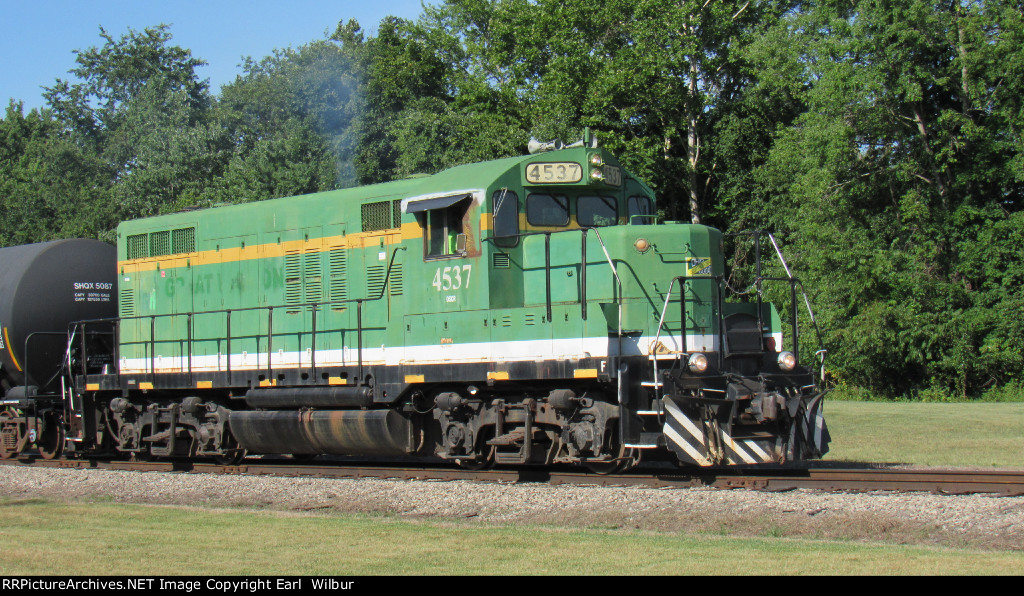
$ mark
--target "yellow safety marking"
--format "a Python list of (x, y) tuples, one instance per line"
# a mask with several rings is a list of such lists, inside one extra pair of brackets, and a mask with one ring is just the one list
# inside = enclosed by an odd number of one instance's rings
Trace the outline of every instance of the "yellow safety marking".
[(101, 388), (99, 383), (87, 383), (86, 386), (86, 390), (89, 391), (97, 391)]
[(419, 239), (423, 237), (421, 225), (417, 222), (412, 222), (408, 223), (403, 223), (401, 227), (401, 235), (403, 240), (415, 239)]
[(405, 375), (405, 383), (425, 383), (425, 375)]
[(199, 266), (271, 258), (280, 258), (289, 253), (300, 251), (304, 253), (325, 252), (330, 250), (364, 248), (378, 246), (383, 236), (385, 246), (400, 244), (405, 239), (413, 239), (423, 237), (418, 223), (403, 224), (401, 230), (397, 229), (342, 235), (250, 245), (243, 247), (227, 247), (216, 250), (209, 250), (156, 257), (145, 257), (118, 262), (118, 267), (135, 266), (137, 272), (173, 269), (192, 265)]
[(196, 386), (197, 388), (202, 389), (210, 389), (214, 386), (212, 381), (197, 381)]
[(712, 275), (712, 261), (710, 257), (690, 257), (687, 262), (687, 268), (686, 272), (687, 276), (702, 275)]
[(139, 388), (143, 390), (152, 390), (154, 387), (153, 383), (149, 382), (140, 382), (139, 384)]
[(12, 361), (19, 372), (23, 372), (23, 370), (15, 357), (8, 335), (8, 327), (3, 328), (4, 343), (7, 347), (10, 356)]
[(509, 373), (506, 371), (498, 371), (496, 372), (488, 372), (487, 376), (488, 380), (509, 380)]
[(576, 369), (574, 372), (574, 378), (597, 378), (598, 374), (597, 369)]
[(275, 379), (266, 379), (261, 381), (260, 381), (259, 385), (261, 386), (259, 387), (273, 387), (277, 385), (277, 380)]
[(328, 381), (329, 385), (347, 385), (347, 379), (340, 377), (329, 377)]

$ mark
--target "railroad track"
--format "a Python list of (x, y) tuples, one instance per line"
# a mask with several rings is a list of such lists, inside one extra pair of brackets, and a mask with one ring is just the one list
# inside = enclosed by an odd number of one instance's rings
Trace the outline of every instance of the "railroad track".
[(465, 470), (442, 465), (426, 467), (374, 462), (296, 462), (292, 460), (247, 460), (238, 465), (224, 465), (186, 461), (139, 462), (110, 460), (50, 460), (29, 457), (17, 459), (0, 460), (0, 464), (57, 468), (122, 470), (127, 471), (262, 475), (340, 478), (375, 478), (421, 480), (466, 480), (509, 483), (541, 482), (555, 484), (622, 486), (640, 486), (664, 488), (708, 487), (723, 489), (747, 489), (769, 491), (783, 491), (803, 488), (830, 491), (882, 491), (954, 494), (990, 493), (1005, 496), (1024, 496), (1024, 470), (1007, 471), (877, 468), (870, 465), (843, 467), (779, 467), (755, 469), (722, 468), (693, 470), (672, 470), (640, 469), (627, 474), (599, 475), (584, 471), (526, 467), (476, 471)]

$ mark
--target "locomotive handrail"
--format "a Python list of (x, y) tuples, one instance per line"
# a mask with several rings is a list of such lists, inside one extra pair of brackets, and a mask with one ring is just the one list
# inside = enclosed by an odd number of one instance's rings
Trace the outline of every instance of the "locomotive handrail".
[(582, 226), (577, 228), (520, 233), (507, 236), (493, 236), (483, 239), (483, 241), (494, 241), (513, 237), (522, 238), (541, 235), (545, 236), (545, 278), (546, 312), (547, 321), (551, 323), (552, 317), (550, 242), (551, 234), (581, 232), (580, 296), (581, 316), (583, 320), (587, 320), (587, 270), (588, 266), (587, 257), (587, 235), (591, 230), (597, 238), (616, 283), (613, 300), (617, 308), (617, 354), (612, 369), (618, 371), (618, 361), (622, 354), (622, 283), (610, 254), (597, 226)]
[[(721, 317), (724, 313), (724, 275), (715, 276), (711, 275), (680, 275), (671, 279), (666, 294), (666, 299), (659, 320), (655, 339), (652, 345), (652, 350), (656, 350), (660, 340), (660, 334), (663, 327), (666, 313), (671, 300), (673, 287), (678, 280), (682, 289), (684, 284), (694, 280), (709, 280), (717, 282), (715, 286), (716, 290), (717, 307)], [(680, 316), (682, 343), (682, 353), (687, 353), (687, 338), (686, 309), (684, 297), (681, 292), (680, 299)], [(724, 366), (725, 347), (723, 324), (720, 320), (718, 326), (719, 364), (720, 371)], [(653, 372), (652, 380), (658, 382), (658, 363), (656, 357), (652, 362)]]
[[(802, 288), (803, 285), (799, 278), (794, 277), (783, 257), (773, 234), (760, 230), (753, 230), (724, 234), (725, 237), (732, 237), (745, 236), (752, 237), (754, 242), (756, 266), (755, 283), (757, 291), (757, 318), (759, 329), (763, 329), (763, 294), (762, 281), (779, 281), (788, 282), (790, 286), (790, 313), (794, 356), (799, 360), (798, 305), (796, 291), (798, 283)], [(767, 236), (775, 250), (781, 264), (786, 272), (787, 277), (762, 276), (761, 242), (763, 236)], [(804, 298), (812, 323), (818, 336), (818, 343), (822, 343), (816, 320), (810, 306), (809, 300), (804, 291)]]
[[(581, 253), (580, 292), (581, 316), (583, 320), (587, 320), (587, 233), (593, 231), (601, 246), (617, 284), (617, 291), (616, 296), (621, 296), (621, 281), (601, 235), (599, 231), (600, 226), (583, 226), (575, 228), (521, 233), (504, 236), (490, 236), (481, 240), (485, 242), (493, 242), (510, 238), (524, 238), (534, 236), (545, 236), (545, 276), (546, 310), (547, 321), (551, 321), (552, 313), (550, 247), (550, 238), (552, 234), (581, 232)], [(616, 298), (615, 302), (619, 305), (621, 318), (621, 302)], [(621, 320), (618, 332), (621, 337)]]
[[(311, 352), (311, 369), (315, 380), (315, 364), (316, 310), (320, 308), (355, 303), (357, 307), (356, 331), (357, 335), (357, 355), (358, 379), (363, 379), (363, 316), (362, 307), (364, 302), (373, 302), (383, 299), (390, 281), (395, 260), (399, 250), (408, 250), (404, 245), (393, 249), (385, 277), (377, 296), (294, 304), (285, 304), (227, 309), (219, 309), (178, 313), (168, 313), (81, 320), (72, 322), (69, 326), (69, 335), (73, 334), (71, 330), (81, 327), (84, 331), (86, 324), (107, 323), (115, 325), (115, 336), (120, 337), (120, 326), (123, 321), (150, 320), (150, 336), (147, 342), (130, 342), (134, 344), (148, 343), (150, 365), (148, 370), (151, 381), (155, 379), (156, 335), (156, 320), (177, 317), (187, 317), (188, 372), (191, 383), (192, 376), (193, 344), (192, 330), (194, 317), (201, 315), (225, 314), (227, 352), (226, 365), (229, 381), (231, 377), (231, 355), (230, 351), (231, 333), (231, 313), (266, 310), (268, 314), (267, 347), (267, 379), (272, 377), (273, 310), (282, 308), (297, 309), (300, 313), (308, 308), (312, 311), (311, 341), (313, 348)], [(86, 359), (86, 348), (84, 341), (81, 347), (83, 364), (82, 377), (87, 375), (84, 363)], [(115, 357), (120, 377), (120, 359), (116, 354), (120, 347), (120, 342), (115, 340)]]
[[(21, 369), (25, 374), (25, 386), (29, 385), (29, 376), (31, 352), (29, 348), (30, 341), (34, 339), (38, 336), (54, 336), (67, 337), (67, 332), (53, 331), (34, 331), (27, 335), (24, 342), (23, 365)], [(47, 386), (57, 378), (61, 373), (60, 368), (54, 375), (43, 384), (39, 384), (38, 379), (31, 379), (36, 381), (36, 386), (41, 388)]]
[[(672, 278), (668, 288), (664, 305), (662, 309), (654, 342), (652, 345), (656, 350), (675, 283), (679, 280), (683, 284), (693, 280), (711, 280), (716, 281), (717, 304), (720, 320), (718, 324), (719, 368), (723, 368), (725, 359), (729, 354), (729, 349), (725, 340), (724, 317), (724, 288), (726, 283), (724, 275), (715, 276), (711, 275), (692, 276), (683, 275)], [(800, 281), (791, 275), (787, 277), (759, 276), (759, 281), (781, 281), (789, 283), (791, 296), (790, 305), (791, 309), (792, 349), (795, 358), (799, 361), (799, 347), (798, 328), (796, 318), (796, 285)], [(680, 300), (682, 329), (682, 353), (688, 352), (686, 343), (687, 339), (685, 316), (685, 303), (681, 294)], [(761, 301), (759, 298), (758, 319), (759, 323), (758, 332), (760, 336), (764, 332), (763, 319), (760, 306)], [(657, 381), (657, 358), (653, 363), (654, 381)]]
[[(622, 357), (622, 339), (623, 335), (622, 330), (622, 284), (613, 261), (599, 232), (596, 228), (592, 228), (597, 237), (616, 282), (616, 296), (615, 303), (617, 307), (617, 352), (616, 359), (614, 363), (616, 372), (619, 370), (619, 362)], [(582, 268), (586, 268), (585, 261)]]

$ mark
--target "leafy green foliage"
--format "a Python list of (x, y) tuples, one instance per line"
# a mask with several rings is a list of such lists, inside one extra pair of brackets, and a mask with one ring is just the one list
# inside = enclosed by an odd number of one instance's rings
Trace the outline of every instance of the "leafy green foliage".
[(909, 1), (883, 7), (873, 2), (822, 2), (780, 25), (800, 48), (780, 70), (806, 87), (806, 109), (792, 127), (779, 131), (768, 162), (757, 174), (772, 191), (765, 224), (789, 232), (801, 268), (818, 293), (838, 375), (883, 393), (897, 396), (930, 387), (962, 395), (975, 395), (988, 386), (1020, 378), (1020, 354), (1007, 340), (1020, 332), (1022, 288), (1012, 282), (1019, 270), (1021, 182), (1016, 166), (1021, 152), (1019, 98), (1004, 98), (1006, 85), (1020, 77), (1007, 68), (1018, 56), (1021, 16), (993, 2), (962, 4)]
[[(705, 222), (730, 231), (774, 229), (791, 267), (811, 294), (822, 335), (804, 334), (803, 355), (825, 348), (830, 382), (889, 397), (988, 396), (1024, 384), (1024, 138), (1024, 20), (1018, 3), (1007, 0), (792, 1), (604, 0), (449, 0), (428, 5), (417, 22), (388, 17), (368, 36), (355, 21), (342, 22), (328, 38), (245, 62), (245, 72), (214, 98), (194, 70), (203, 62), (174, 44), (165, 24), (116, 39), (100, 28), (101, 46), (78, 51), (72, 80), (58, 80), (46, 91), (47, 109), (26, 114), (13, 102), (0, 124), (0, 244), (15, 244), (69, 236), (111, 237), (117, 221), (191, 206), (259, 200), (397, 178), (524, 152), (528, 139), (576, 141), (588, 126), (629, 168), (657, 190), (665, 217)], [(749, 240), (729, 241), (736, 290), (754, 285)], [(788, 321), (788, 291), (780, 286), (765, 291)], [(797, 321), (804, 332), (813, 327), (801, 303)], [(780, 263), (768, 263), (766, 275), (785, 275)]]
[(0, 121), (0, 245), (8, 246), (67, 237), (85, 237), (96, 236), (116, 223), (116, 216), (104, 201), (106, 167), (97, 157), (59, 134), (60, 126), (49, 111), (32, 110), (25, 116), (21, 104), (12, 103), (7, 107), (5, 118)]

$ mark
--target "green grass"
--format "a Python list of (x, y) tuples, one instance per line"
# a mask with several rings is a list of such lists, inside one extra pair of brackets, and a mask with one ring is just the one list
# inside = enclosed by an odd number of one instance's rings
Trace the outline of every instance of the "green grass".
[(488, 526), (438, 521), (420, 522), (356, 515), (330, 516), (273, 512), (206, 511), (188, 508), (103, 504), (68, 504), (10, 501), (0, 504), (0, 537), (5, 545), (0, 575), (60, 574), (65, 575), (301, 575), (556, 574), (561, 575), (644, 574), (666, 575), (717, 574), (1017, 574), (1024, 566), (1024, 553), (801, 540), (772, 537), (744, 539), (705, 535), (685, 536), (622, 531), (567, 530), (543, 527)]
[(862, 387), (841, 383), (830, 390), (829, 397), (830, 401), (862, 401), (899, 402), (903, 401), (920, 402), (939, 402), (968, 403), (991, 402), (1024, 402), (1024, 381), (1015, 381), (1002, 385), (994, 386), (977, 395), (969, 396), (962, 395), (940, 386), (932, 386), (915, 389), (900, 397), (896, 398), (881, 395)]
[(1024, 468), (1024, 402), (998, 403), (941, 403), (828, 401), (823, 411), (833, 440), (825, 460), (859, 462), (903, 463), (933, 466), (968, 466)]

